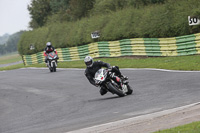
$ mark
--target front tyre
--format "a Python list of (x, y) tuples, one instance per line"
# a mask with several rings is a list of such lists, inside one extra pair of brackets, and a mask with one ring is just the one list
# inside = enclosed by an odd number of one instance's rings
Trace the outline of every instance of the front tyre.
[(128, 93), (127, 91), (126, 93), (127, 95), (131, 95), (133, 91), (132, 87), (131, 86), (127, 84)]
[(51, 68), (49, 68), (50, 72), (53, 72), (53, 68), (49, 67)]
[(116, 94), (120, 97), (126, 96), (125, 95), (122, 90), (120, 90), (114, 86), (113, 85), (113, 84), (109, 82), (107, 85), (107, 86), (111, 92), (115, 93)]
[(50, 72), (53, 72), (53, 69), (51, 65), (51, 61), (48, 61), (48, 65)]
[(52, 68), (55, 73), (56, 71), (56, 65), (54, 61), (53, 64)]

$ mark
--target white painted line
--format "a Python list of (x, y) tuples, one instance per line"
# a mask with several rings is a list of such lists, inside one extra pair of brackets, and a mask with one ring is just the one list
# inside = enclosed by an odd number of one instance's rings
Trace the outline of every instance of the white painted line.
[(43, 68), (31, 67), (27, 67), (29, 68), (19, 68), (22, 69), (34, 69), (32, 70), (37, 69), (47, 69), (49, 68), (45, 68), (41, 67)]
[[(156, 69), (156, 68), (123, 68), (122, 70), (150, 70), (150, 71), (163, 71), (163, 72), (195, 72), (196, 73), (196, 72), (200, 72), (200, 71), (183, 71), (183, 70), (168, 70), (168, 69)], [(121, 69), (120, 70), (121, 70)]]
[[(151, 68), (122, 68), (119, 70), (126, 70), (131, 71), (135, 70), (138, 71), (136, 70), (147, 71), (156, 71), (171, 72), (179, 72), (183, 73), (184, 72), (185, 73), (190, 72), (188, 73), (194, 72), (195, 73), (200, 72), (200, 71), (190, 71), (176, 70), (161, 69)], [(59, 70), (81, 70), (81, 71), (86, 69), (84, 68), (56, 68)], [(49, 69), (44, 67), (39, 68), (35, 67), (30, 67), (26, 68), (19, 68), (22, 69)]]
[[(38, 69), (43, 70), (48, 70), (50, 68), (42, 67), (39, 68), (35, 67), (29, 67), (25, 68), (19, 68), (22, 69), (27, 69), (38, 70), (36, 69), (40, 70)], [(58, 70), (81, 70), (81, 71), (86, 69), (80, 68), (55, 68)]]
[(200, 102), (199, 102), (197, 103), (196, 103), (180, 107), (172, 109), (170, 109), (162, 111), (149, 114), (139, 116), (131, 118), (126, 119), (113, 122), (97, 125), (94, 126), (81, 129), (68, 132), (64, 132), (67, 133), (97, 133), (109, 131), (113, 130), (117, 128), (121, 128), (135, 124), (140, 123), (143, 121), (150, 120), (155, 118), (158, 117), (172, 113), (183, 110), (184, 109), (189, 108), (196, 105), (200, 104)]

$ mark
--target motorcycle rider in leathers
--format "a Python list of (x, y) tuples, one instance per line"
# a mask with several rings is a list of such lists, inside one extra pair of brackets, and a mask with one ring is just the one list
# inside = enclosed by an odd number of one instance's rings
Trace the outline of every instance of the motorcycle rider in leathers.
[[(114, 76), (113, 75), (112, 80), (113, 78), (120, 87), (122, 86), (122, 82), (120, 78), (127, 79), (129, 78), (127, 77), (122, 75), (120, 71), (118, 66), (115, 66), (111, 67), (110, 64), (106, 63), (105, 63), (102, 61), (93, 61), (93, 58), (90, 56), (86, 56), (84, 60), (85, 63), (87, 67), (85, 71), (85, 75), (91, 84), (97, 87), (99, 86), (95, 83), (94, 77), (96, 72), (103, 67), (105, 67), (109, 69), (109, 71), (114, 72), (118, 76)], [(102, 86), (101, 85), (100, 94), (103, 95), (107, 93), (107, 90)]]
[[(56, 53), (57, 57), (57, 59), (59, 59), (57, 53), (56, 49), (52, 46), (51, 42), (47, 42), (46, 45), (45, 49), (44, 50), (45, 62), (48, 67), (47, 60), (47, 54), (48, 54), (54, 51)], [(56, 61), (57, 61), (57, 60), (56, 59)]]

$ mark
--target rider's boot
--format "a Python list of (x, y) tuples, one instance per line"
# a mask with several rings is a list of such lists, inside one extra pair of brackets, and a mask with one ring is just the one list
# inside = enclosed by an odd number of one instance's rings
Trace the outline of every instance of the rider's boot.
[(112, 69), (112, 71), (116, 73), (116, 75), (117, 75), (121, 78), (127, 80), (128, 80), (128, 77), (121, 74), (121, 73), (118, 66), (113, 66)]
[(107, 90), (103, 87), (101, 87), (100, 92), (101, 95), (105, 95), (107, 92)]
[(122, 84), (123, 86), (122, 81), (118, 76), (114, 76), (113, 74), (112, 79), (114, 79), (114, 80), (122, 89)]

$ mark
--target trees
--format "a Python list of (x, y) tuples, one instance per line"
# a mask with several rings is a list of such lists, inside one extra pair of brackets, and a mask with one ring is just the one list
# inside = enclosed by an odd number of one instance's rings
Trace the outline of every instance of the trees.
[(103, 14), (112, 11), (117, 11), (118, 9), (122, 9), (127, 7), (129, 6), (133, 6), (137, 8), (147, 5), (152, 4), (159, 3), (163, 3), (167, 0), (32, 0), (31, 4), (29, 6), (28, 4), (29, 15), (30, 13), (32, 19), (29, 24), (30, 27), (34, 29), (44, 26), (48, 23), (60, 22), (67, 21), (75, 21), (80, 19), (84, 17), (92, 16), (98, 14)]
[(69, 7), (69, 1), (71, 0), (50, 0), (50, 7), (53, 14), (54, 12), (54, 14), (59, 12), (60, 11), (64, 11), (68, 9)]
[(83, 17), (87, 17), (89, 12), (93, 7), (95, 0), (70, 0), (69, 5), (69, 10), (68, 8), (67, 12), (69, 15), (72, 21), (80, 19)]
[(17, 51), (17, 45), (22, 33), (25, 31), (21, 31), (19, 32), (18, 32), (14, 34), (10, 35), (8, 39), (4, 44), (0, 45), (0, 55), (2, 55), (8, 53), (14, 52)]
[[(44, 26), (47, 22), (48, 18), (51, 21), (55, 21), (52, 19), (58, 19), (58, 21), (64, 21), (62, 20), (69, 21), (74, 21), (87, 16), (89, 12), (93, 7), (93, 2), (94, 4), (95, 0), (32, 0), (31, 4), (27, 6), (29, 7), (28, 8), (29, 14), (30, 14), (32, 19), (31, 20), (29, 23), (29, 26), (34, 29)], [(63, 18), (64, 16), (64, 20)]]
[[(97, 41), (107, 41), (124, 39), (129, 38), (143, 38), (147, 37), (154, 38), (159, 38), (172, 37), (190, 34), (194, 33), (198, 33), (200, 30), (199, 26), (188, 26), (187, 16), (192, 15), (199, 16), (200, 12), (199, 11), (200, 0), (184, 0), (180, 1), (168, 0), (49, 0), (50, 4), (51, 12), (46, 16), (48, 19), (46, 23), (44, 23), (45, 26), (24, 33), (19, 43), (18, 48), (20, 54), (30, 54), (38, 52), (43, 50), (43, 46), (46, 42), (50, 40), (58, 48), (62, 48), (82, 45), (87, 44), (94, 42), (91, 38), (90, 33), (97, 30), (101, 32), (101, 36)], [(36, 50), (30, 50), (30, 44), (34, 44)], [(41, 0), (32, 0), (35, 1), (43, 1)], [(192, 3), (196, 3), (195, 5)]]
[(37, 28), (44, 26), (46, 22), (48, 16), (51, 15), (50, 0), (32, 0), (31, 4), (29, 5), (28, 6), (29, 14), (30, 14), (32, 19), (29, 24), (30, 27), (34, 29)]
[(0, 36), (0, 45), (2, 45), (7, 42), (8, 38), (9, 38), (9, 34), (5, 34), (2, 36)]

